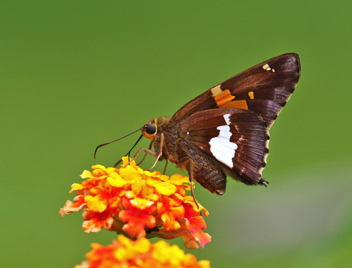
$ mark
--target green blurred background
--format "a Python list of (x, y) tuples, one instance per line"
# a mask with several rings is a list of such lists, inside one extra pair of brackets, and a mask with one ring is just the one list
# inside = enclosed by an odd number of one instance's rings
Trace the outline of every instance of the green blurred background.
[[(196, 190), (197, 198), (210, 212), (207, 231), (214, 239), (205, 248), (191, 251), (199, 259), (209, 259), (214, 267), (352, 267), (351, 135), (352, 91), (351, 61), (352, 1), (113, 1), (3, 1), (0, 11), (1, 165), (0, 267), (72, 267), (82, 261), (92, 242), (107, 244), (117, 235), (106, 231), (95, 234), (86, 234), (81, 229), (81, 212), (60, 218), (58, 212), (67, 199), (74, 198), (68, 192), (72, 183), (81, 181), (79, 174), (94, 164), (112, 165), (134, 144), (138, 134), (100, 150), (95, 161), (92, 156), (96, 145), (118, 138), (138, 128), (150, 118), (171, 115), (188, 101), (211, 87), (245, 69), (270, 58), (288, 52), (296, 52), (301, 56), (302, 75), (295, 92), (271, 130), (270, 154), (264, 176), (270, 183), (269, 187), (248, 187), (229, 179), (227, 193), (223, 196), (212, 195), (197, 185)], [(180, 172), (172, 165), (168, 166), (168, 175)], [(142, 167), (148, 168), (153, 159), (149, 159)], [(145, 139), (140, 146), (146, 147), (150, 143)], [(164, 162), (156, 166), (162, 171)]]

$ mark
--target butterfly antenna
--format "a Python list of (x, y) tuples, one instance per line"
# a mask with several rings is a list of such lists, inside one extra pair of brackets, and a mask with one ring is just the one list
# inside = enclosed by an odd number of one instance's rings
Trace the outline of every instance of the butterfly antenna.
[[(142, 165), (141, 164), (145, 159), (147, 155), (147, 153), (146, 151), (142, 159), (137, 165), (138, 166)], [(151, 150), (152, 146), (154, 142), (153, 140), (152, 140), (148, 148), (148, 150)]]
[[(102, 144), (98, 145), (95, 150), (94, 155), (94, 160), (96, 157), (97, 150), (101, 147), (105, 146), (120, 140), (127, 137), (128, 136), (135, 133), (136, 132), (142, 130), (143, 127), (140, 128), (132, 132), (131, 133), (124, 136), (118, 139)], [(142, 138), (140, 137), (137, 142)], [(130, 154), (130, 152), (133, 148), (132, 146), (132, 148), (129, 152)], [(135, 143), (134, 147), (136, 145)]]

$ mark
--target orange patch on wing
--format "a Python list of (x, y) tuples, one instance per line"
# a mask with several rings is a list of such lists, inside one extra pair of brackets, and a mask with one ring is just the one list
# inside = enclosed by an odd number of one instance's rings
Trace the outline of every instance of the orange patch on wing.
[(248, 110), (248, 108), (247, 101), (245, 100), (239, 100), (237, 101), (232, 101), (224, 104), (219, 107), (222, 108), (233, 108), (244, 109)]
[(235, 97), (236, 96), (231, 95), (230, 91), (228, 89), (221, 92), (221, 93), (214, 97), (215, 100), (218, 107), (222, 106), (223, 105), (232, 101)]

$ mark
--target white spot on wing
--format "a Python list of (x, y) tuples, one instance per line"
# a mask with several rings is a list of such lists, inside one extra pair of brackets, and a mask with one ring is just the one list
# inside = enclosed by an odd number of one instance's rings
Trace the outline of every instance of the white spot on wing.
[(225, 121), (227, 125), (217, 127), (217, 129), (221, 131), (220, 132), (218, 136), (211, 139), (209, 143), (210, 145), (210, 150), (216, 159), (221, 162), (227, 166), (231, 168), (233, 168), (233, 162), (232, 162), (235, 155), (235, 151), (237, 148), (237, 144), (230, 141), (231, 136), (232, 134), (230, 131), (230, 114), (227, 114), (223, 116)]
[(266, 64), (261, 67), (265, 70), (267, 70), (269, 67), (271, 69), (268, 64)]
[(227, 125), (230, 125), (231, 121), (230, 123), (230, 117), (229, 119), (230, 115), (231, 114), (226, 114), (223, 116)]
[(270, 71), (275, 72), (275, 69), (273, 69), (267, 64), (266, 64), (262, 66), (263, 69), (267, 71), (268, 71), (272, 70)]

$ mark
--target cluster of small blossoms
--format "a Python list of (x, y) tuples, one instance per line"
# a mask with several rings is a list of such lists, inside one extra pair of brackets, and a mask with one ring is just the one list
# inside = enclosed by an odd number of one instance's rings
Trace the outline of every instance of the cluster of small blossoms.
[(85, 180), (80, 184), (76, 183), (71, 186), (71, 192), (77, 190), (77, 195), (72, 201), (68, 200), (65, 205), (60, 211), (61, 216), (83, 209), (83, 230), (88, 233), (99, 232), (102, 228), (129, 236), (131, 238), (156, 237), (171, 239), (181, 236), (186, 248), (198, 248), (198, 244), (202, 247), (211, 241), (211, 236), (201, 231), (207, 227), (202, 215), (208, 216), (208, 211), (198, 203), (198, 207), (193, 197), (186, 195), (186, 190), (190, 190), (188, 177), (177, 174), (170, 177), (162, 175), (158, 171), (154, 172), (145, 171), (137, 166), (134, 161), (127, 165), (129, 159), (124, 156), (121, 168), (106, 168), (100, 165), (92, 166), (93, 171), (84, 171), (81, 177)]
[(210, 262), (205, 260), (197, 261), (193, 255), (187, 254), (176, 245), (170, 246), (166, 241), (159, 241), (152, 245), (147, 238), (140, 238), (135, 241), (132, 241), (128, 238), (122, 235), (120, 235), (117, 240), (114, 240), (112, 245), (104, 246), (95, 243), (91, 245), (93, 249), (86, 254), (87, 260), (80, 265), (78, 265), (74, 268), (91, 268), (114, 267), (123, 267), (127, 268), (131, 267), (136, 268), (179, 268), (210, 268)]

